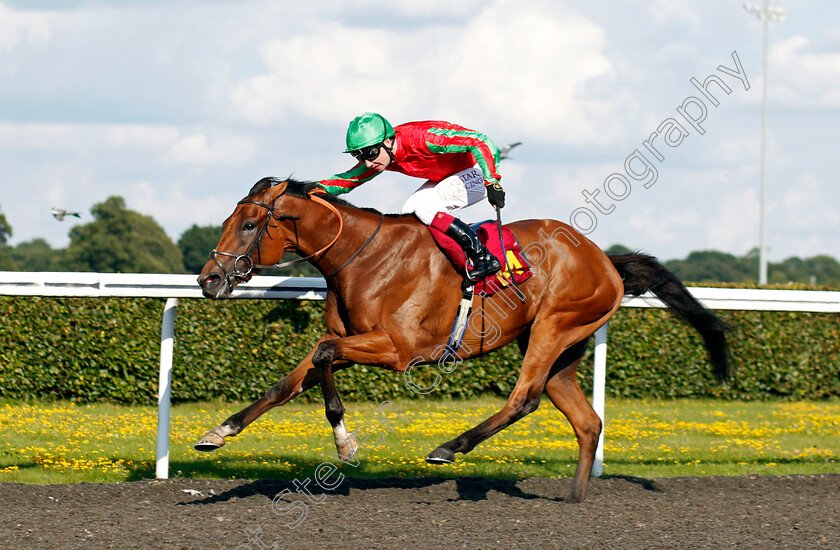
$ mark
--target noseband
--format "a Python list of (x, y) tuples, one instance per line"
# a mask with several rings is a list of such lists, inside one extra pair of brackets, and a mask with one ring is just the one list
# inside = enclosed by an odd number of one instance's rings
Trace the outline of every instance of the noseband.
[[(310, 199), (325, 206), (335, 214), (339, 221), (338, 232), (329, 244), (309, 256), (281, 263), (267, 264), (255, 264), (250, 255), (256, 250), (261, 251), (261, 240), (267, 234), (269, 227), (278, 227), (271, 224), (271, 220), (284, 221), (290, 220), (294, 223), (295, 237), (295, 251), (299, 246), (299, 236), (296, 222), (301, 217), (284, 214), (276, 214), (274, 204), (282, 193), (269, 204), (249, 199), (243, 199), (236, 204), (254, 204), (267, 210), (266, 220), (244, 254), (236, 254), (215, 250), (211, 251), (210, 256), (225, 276), (225, 280), (230, 290), (239, 283), (248, 281), (254, 274), (256, 270), (271, 268), (282, 268), (308, 261), (325, 252), (335, 244), (343, 230), (343, 219), (340, 213), (333, 205), (314, 194), (310, 194)], [(229, 274), (218, 259), (219, 256), (234, 258), (232, 270)]]

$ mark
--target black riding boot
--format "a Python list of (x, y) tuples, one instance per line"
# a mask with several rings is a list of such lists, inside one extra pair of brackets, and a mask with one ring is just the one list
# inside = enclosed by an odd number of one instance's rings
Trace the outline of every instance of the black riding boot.
[(445, 234), (453, 239), (463, 250), (468, 259), (471, 260), (473, 268), (469, 269), (467, 275), (470, 280), (476, 282), (481, 280), (500, 271), (501, 265), (498, 259), (490, 253), (486, 247), (480, 242), (477, 235), (467, 224), (456, 218), (445, 232)]

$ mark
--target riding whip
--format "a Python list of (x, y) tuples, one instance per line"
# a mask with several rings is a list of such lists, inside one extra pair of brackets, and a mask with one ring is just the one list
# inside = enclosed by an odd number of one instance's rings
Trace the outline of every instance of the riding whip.
[(499, 235), (499, 239), (502, 252), (503, 262), (503, 269), (502, 276), (508, 278), (503, 273), (508, 273), (510, 281), (515, 289), (517, 295), (523, 304), (525, 303), (525, 297), (518, 286), (518, 283), (516, 282), (515, 275), (508, 265), (506, 250), (504, 244), (504, 239), (502, 227), (501, 212), (501, 208), (496, 207), (497, 219), (497, 227)]

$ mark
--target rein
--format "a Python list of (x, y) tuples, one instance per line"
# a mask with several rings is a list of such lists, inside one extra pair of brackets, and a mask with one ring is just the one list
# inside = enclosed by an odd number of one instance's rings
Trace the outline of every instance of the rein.
[[(339, 226), (335, 237), (325, 246), (306, 257), (280, 263), (268, 264), (255, 264), (251, 257), (255, 249), (261, 252), (261, 240), (268, 232), (269, 227), (277, 227), (270, 224), (272, 219), (280, 221), (290, 220), (294, 223), (295, 235), (295, 250), (299, 245), (299, 239), (296, 221), (301, 217), (275, 213), (274, 203), (282, 194), (275, 198), (270, 204), (248, 199), (241, 200), (237, 204), (254, 204), (266, 209), (267, 213), (265, 222), (244, 254), (236, 254), (215, 250), (211, 251), (210, 257), (224, 273), (227, 284), (232, 288), (236, 284), (250, 280), (256, 270), (273, 268), (277, 269), (286, 267), (311, 260), (320, 254), (324, 253), (334, 245), (342, 234), (344, 225), (341, 213), (329, 202), (319, 197), (315, 192), (309, 194), (311, 200), (327, 208), (338, 218)], [(337, 269), (325, 277), (326, 281), (334, 276), (348, 265), (371, 242), (382, 226), (384, 215), (380, 213), (380, 221), (376, 229), (362, 245)], [(232, 273), (228, 274), (216, 256), (224, 256), (234, 258)]]

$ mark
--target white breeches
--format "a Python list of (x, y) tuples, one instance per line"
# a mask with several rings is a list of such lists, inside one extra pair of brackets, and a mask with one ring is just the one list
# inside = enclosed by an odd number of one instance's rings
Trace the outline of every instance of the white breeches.
[(436, 213), (441, 212), (452, 214), (453, 211), (475, 204), (486, 197), (486, 192), (483, 175), (480, 168), (475, 166), (446, 178), (439, 182), (428, 181), (416, 190), (406, 201), (401, 210), (403, 214), (413, 213), (426, 225), (430, 225)]

